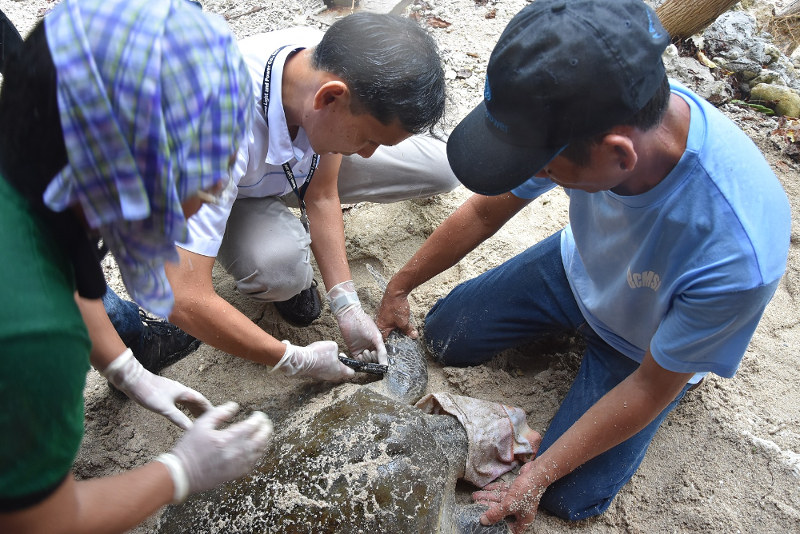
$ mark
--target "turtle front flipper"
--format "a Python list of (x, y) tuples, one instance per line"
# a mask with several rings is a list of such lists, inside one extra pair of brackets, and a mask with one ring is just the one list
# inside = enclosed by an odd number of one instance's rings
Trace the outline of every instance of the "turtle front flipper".
[(505, 520), (489, 526), (485, 526), (480, 523), (480, 518), (487, 508), (486, 506), (479, 504), (470, 504), (466, 505), (456, 505), (454, 512), (454, 527), (455, 534), (507, 534), (511, 531)]

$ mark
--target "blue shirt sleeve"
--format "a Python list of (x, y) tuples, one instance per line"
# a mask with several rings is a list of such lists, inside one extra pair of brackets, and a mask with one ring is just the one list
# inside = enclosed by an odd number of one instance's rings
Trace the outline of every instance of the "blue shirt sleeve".
[(511, 191), (511, 193), (519, 198), (526, 199), (533, 199), (556, 187), (556, 184), (547, 178), (532, 177), (521, 185)]
[(776, 290), (779, 280), (744, 291), (698, 295), (686, 292), (673, 302), (673, 307), (667, 314), (653, 337), (650, 348), (654, 358), (663, 368), (676, 372), (693, 372), (710, 371), (722, 377), (731, 377), (735, 374), (752, 336), (767, 305)]

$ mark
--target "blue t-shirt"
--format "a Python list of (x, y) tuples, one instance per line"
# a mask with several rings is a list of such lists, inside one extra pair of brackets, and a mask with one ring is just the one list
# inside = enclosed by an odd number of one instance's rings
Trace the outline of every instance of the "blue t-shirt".
[[(611, 346), (640, 363), (648, 347), (659, 365), (674, 372), (712, 372), (729, 378), (735, 373), (759, 321), (786, 267), (790, 230), (790, 206), (781, 185), (754, 143), (731, 121), (711, 105), (681, 85), (672, 82), (672, 91), (687, 102), (692, 112), (686, 150), (675, 168), (654, 188), (641, 195), (623, 196), (607, 191), (592, 193), (567, 189), (570, 200), (570, 223), (562, 235), (562, 259), (574, 296), (588, 323)], [(533, 178), (512, 192), (520, 198), (533, 198), (555, 185), (547, 179)]]

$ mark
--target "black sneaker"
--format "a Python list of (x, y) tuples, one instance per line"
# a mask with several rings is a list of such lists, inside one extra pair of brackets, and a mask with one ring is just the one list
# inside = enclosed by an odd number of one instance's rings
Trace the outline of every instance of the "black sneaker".
[(309, 325), (321, 315), (321, 297), (317, 289), (317, 281), (313, 280), (311, 286), (288, 300), (274, 303), (277, 310), (283, 319), (294, 326), (305, 327)]
[(135, 357), (147, 370), (153, 373), (158, 373), (161, 369), (183, 358), (198, 348), (201, 342), (174, 325), (166, 321), (148, 317), (140, 309), (140, 315), (143, 325), (143, 330), (137, 350), (132, 349)]

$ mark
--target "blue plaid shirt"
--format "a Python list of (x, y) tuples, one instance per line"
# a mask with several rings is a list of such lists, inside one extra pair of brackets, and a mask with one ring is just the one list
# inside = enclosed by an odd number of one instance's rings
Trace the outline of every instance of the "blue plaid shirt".
[(156, 314), (167, 317), (174, 301), (164, 270), (164, 261), (178, 261), (173, 242), (186, 240), (186, 223), (181, 202), (229, 177), (229, 159), (249, 129), (252, 116), (250, 76), (231, 32), (222, 18), (204, 12), (184, 0), (64, 0), (44, 19), (47, 39), (57, 72), (59, 111), (69, 163), (48, 186), (43, 200), (57, 212), (79, 203), (90, 226), (98, 229), (115, 257), (129, 293), (143, 307)]

